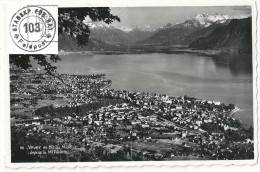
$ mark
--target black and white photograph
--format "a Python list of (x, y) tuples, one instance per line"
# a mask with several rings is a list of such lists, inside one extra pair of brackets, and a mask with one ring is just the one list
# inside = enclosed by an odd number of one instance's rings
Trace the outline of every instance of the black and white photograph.
[[(255, 108), (252, 27), (252, 6), (243, 6), (165, 6), (111, 7), (58, 7), (58, 46), (59, 54), (9, 54), (10, 104), (10, 125), (11, 163), (78, 162), (174, 161), (205, 161), (226, 160), (231, 161), (256, 159), (255, 148)], [(25, 32), (36, 32), (54, 26), (54, 21), (47, 23), (45, 27), (38, 18), (35, 23), (24, 25)], [(42, 34), (37, 34), (43, 40)], [(53, 37), (55, 32), (50, 32)]]

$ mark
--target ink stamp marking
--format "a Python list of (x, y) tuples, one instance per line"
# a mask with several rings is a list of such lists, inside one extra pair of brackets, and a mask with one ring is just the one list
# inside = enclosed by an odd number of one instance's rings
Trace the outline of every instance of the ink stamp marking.
[(29, 6), (21, 9), (14, 14), (11, 20), (9, 28), (10, 34), (11, 37), (14, 43), (20, 48), (26, 51), (30, 52), (34, 52), (39, 51), (47, 47), (52, 41), (55, 35), (56, 27), (56, 22), (52, 15), (45, 9), (41, 7), (37, 6)]

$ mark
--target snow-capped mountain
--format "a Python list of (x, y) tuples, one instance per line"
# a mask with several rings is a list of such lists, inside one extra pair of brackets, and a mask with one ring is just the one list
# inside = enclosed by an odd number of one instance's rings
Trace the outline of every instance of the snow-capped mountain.
[(204, 25), (200, 24), (200, 22), (196, 20), (192, 19), (190, 20), (186, 20), (185, 22), (176, 24), (169, 23), (163, 27), (159, 28), (152, 36), (145, 40), (143, 40), (139, 42), (140, 44), (151, 45), (174, 45), (181, 44), (183, 39), (188, 35), (191, 33), (196, 31), (197, 30), (205, 27)]
[(101, 41), (107, 44), (114, 45), (127, 45), (127, 46), (144, 44), (149, 45), (189, 45), (195, 40), (201, 37), (205, 37), (209, 35), (213, 31), (217, 28), (223, 26), (228, 25), (231, 20), (235, 18), (245, 18), (246, 16), (233, 17), (219, 13), (209, 14), (204, 13), (202, 14), (197, 14), (192, 17), (187, 19), (183, 22), (172, 24), (174, 23), (169, 23), (164, 26), (160, 27), (156, 29), (151, 28), (149, 25), (143, 26), (133, 25), (135, 26), (117, 26), (109, 25), (103, 22), (93, 22), (90, 20), (85, 22), (90, 28), (90, 37)]
[(105, 28), (111, 28), (112, 26), (102, 22), (90, 22), (92, 23), (87, 23), (87, 25), (88, 25), (90, 29), (94, 29)]
[(129, 32), (133, 31), (133, 28), (127, 27), (128, 26), (123, 26), (119, 28), (117, 28), (125, 32)]
[(138, 42), (142, 44), (159, 45), (188, 45), (194, 40), (200, 37), (207, 36), (215, 29), (218, 27), (223, 26), (228, 24), (231, 19), (238, 18), (242, 18), (246, 16), (234, 17), (233, 17), (226, 15), (220, 14), (222, 13), (209, 14), (203, 13), (205, 14), (197, 14), (193, 17), (188, 19), (181, 23), (177, 23), (175, 24), (169, 23), (164, 26), (159, 28), (157, 32), (156, 32), (149, 38), (145, 40)]
[(86, 21), (85, 19), (84, 23), (89, 26), (90, 29), (99, 29), (104, 28), (102, 29), (109, 28), (113, 28), (118, 29), (125, 32), (130, 32), (134, 30), (137, 30), (153, 32), (154, 31), (158, 29), (151, 28), (149, 25), (147, 25), (143, 27), (141, 27), (137, 25), (131, 26), (133, 27), (129, 26), (115, 26), (109, 25), (103, 22), (98, 22)]
[(239, 16), (233, 17), (226, 15), (225, 15), (221, 13), (207, 14), (208, 13), (199, 14), (197, 13), (194, 17), (186, 19), (185, 21), (181, 23), (177, 23), (173, 24), (174, 23), (169, 23), (164, 26), (160, 27), (160, 29), (163, 29), (170, 28), (178, 26), (179, 27), (192, 27), (190, 26), (199, 27), (207, 27), (213, 24), (224, 23), (229, 20), (234, 19), (240, 19), (249, 17), (247, 16)]
[(224, 15), (220, 13), (210, 14), (205, 13), (201, 14), (196, 14), (194, 18), (192, 18), (200, 23), (200, 24), (205, 26), (206, 27), (207, 27), (213, 24), (214, 23), (223, 23), (227, 21), (229, 19), (231, 19), (231, 17), (227, 15)]
[(225, 15), (221, 13), (207, 14), (208, 13), (198, 14), (198, 13), (190, 20), (192, 20), (196, 21), (202, 25), (205, 25), (203, 26), (207, 27), (213, 24), (224, 23), (229, 20), (234, 19), (241, 19), (250, 17), (248, 16), (232, 16), (232, 17), (228, 15)]
[(153, 33), (154, 32), (147, 28), (143, 30), (141, 29), (137, 26), (133, 27), (129, 27), (125, 26), (119, 27), (108, 25), (102, 22), (98, 22), (92, 23), (94, 22), (87, 22), (89, 23), (84, 23), (89, 26), (90, 30), (90, 37), (103, 41), (105, 43), (113, 45), (131, 45), (138, 41), (145, 39), (152, 35)]
[(204, 36), (197, 39), (190, 44), (190, 47), (194, 48), (203, 49), (222, 48), (232, 50), (230, 49), (235, 49), (240, 51), (244, 51), (251, 52), (252, 50), (252, 20), (250, 16), (249, 18), (237, 19), (232, 19), (229, 23), (228, 25), (222, 26), (219, 27), (212, 31), (208, 36)]

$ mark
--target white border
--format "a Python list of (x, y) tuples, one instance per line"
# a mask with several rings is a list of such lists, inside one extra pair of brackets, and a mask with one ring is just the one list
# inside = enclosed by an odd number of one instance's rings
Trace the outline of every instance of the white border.
[[(3, 109), (2, 110), (4, 115), (5, 143), (5, 166), (15, 168), (24, 167), (28, 168), (37, 167), (48, 167), (46, 168), (55, 167), (85, 167), (83, 166), (91, 167), (95, 167), (102, 166), (106, 167), (119, 166), (142, 166), (146, 165), (159, 166), (179, 166), (194, 165), (192, 166), (209, 165), (217, 164), (224, 165), (252, 165), (257, 163), (258, 155), (258, 144), (257, 131), (258, 127), (257, 122), (257, 84), (257, 69), (256, 32), (257, 27), (256, 23), (257, 19), (257, 15), (256, 0), (243, 0), (225, 1), (221, 0), (215, 1), (195, 0), (189, 1), (184, 0), (166, 1), (162, 0), (158, 2), (154, 1), (142, 1), (138, 2), (122, 1), (99, 1), (79, 2), (75, 2), (71, 3), (67, 2), (46, 2), (48, 3), (33, 2), (33, 5), (57, 5), (57, 3), (59, 7), (78, 7), (87, 6), (96, 7), (100, 6), (117, 7), (159, 6), (241, 6), (248, 5), (252, 7), (252, 14), (253, 58), (253, 107), (254, 117), (253, 115), (254, 123), (254, 140), (255, 160), (218, 160), (196, 161), (192, 160), (180, 161), (135, 161), (113, 162), (73, 162), (59, 163), (55, 162), (51, 163), (11, 163), (10, 134), (10, 112), (10, 106), (9, 102), (10, 98), (9, 91), (9, 60), (8, 55), (6, 52), (7, 49), (6, 44), (8, 29), (7, 27), (2, 25), (2, 31), (1, 35), (2, 41), (2, 57), (6, 57), (1, 60), (1, 82), (4, 89), (1, 89), (1, 95), (4, 100), (5, 101), (1, 101)], [(3, 17), (1, 21), (6, 21)], [(2, 14), (6, 11), (1, 10)], [(27, 3), (28, 4), (32, 5), (31, 3)]]

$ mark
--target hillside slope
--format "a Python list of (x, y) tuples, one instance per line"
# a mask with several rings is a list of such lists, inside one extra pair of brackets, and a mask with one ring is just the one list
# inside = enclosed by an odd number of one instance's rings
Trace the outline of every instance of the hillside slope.
[(191, 33), (185, 37), (183, 38), (181, 43), (185, 45), (190, 45), (191, 43), (199, 38), (203, 37), (207, 37), (210, 34), (217, 28), (223, 26), (225, 26), (229, 24), (230, 20), (228, 20), (223, 23), (214, 23), (211, 25), (207, 27), (197, 30), (196, 31)]
[(119, 47), (105, 43), (95, 38), (90, 37), (89, 42), (86, 44), (88, 45), (80, 46), (77, 44), (77, 42), (76, 38), (69, 36), (65, 34), (61, 35), (60, 34), (58, 39), (59, 41), (58, 48), (60, 52), (62, 50), (67, 52), (70, 51), (95, 51), (112, 50), (116, 50), (121, 48)]
[(147, 39), (143, 41), (140, 41), (139, 44), (152, 45), (162, 45), (169, 46), (174, 45), (181, 44), (184, 38), (191, 33), (195, 31), (204, 27), (205, 26), (201, 25), (198, 23), (191, 20), (188, 20), (183, 23), (174, 25), (170, 24), (168, 24), (161, 29), (157, 31), (157, 32)]
[(206, 37), (202, 37), (192, 42), (190, 45), (191, 48), (204, 49), (221, 49), (236, 50), (240, 51), (251, 52), (252, 46), (252, 23), (251, 18), (246, 18), (244, 19), (235, 19), (231, 20), (229, 24), (225, 26), (222, 26), (217, 28), (210, 34)]
[(103, 42), (113, 45), (132, 45), (141, 40), (146, 39), (154, 33), (151, 31), (144, 31), (137, 28), (135, 28), (129, 31), (124, 31), (120, 29), (113, 27), (99, 27), (101, 28), (97, 28), (91, 29), (91, 37), (95, 38), (102, 41)]

